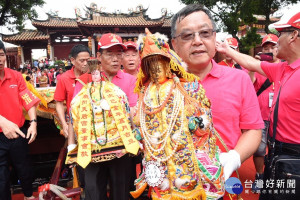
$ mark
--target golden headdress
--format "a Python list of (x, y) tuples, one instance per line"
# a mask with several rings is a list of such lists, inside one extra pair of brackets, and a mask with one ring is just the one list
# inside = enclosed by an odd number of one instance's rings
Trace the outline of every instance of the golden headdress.
[(168, 39), (165, 35), (158, 33), (152, 34), (146, 27), (145, 31), (146, 35), (140, 35), (138, 41), (139, 51), (141, 59), (141, 68), (138, 75), (137, 80), (136, 86), (134, 92), (138, 94), (149, 78), (147, 73), (146, 75), (143, 63), (143, 59), (156, 55), (164, 57), (169, 59), (169, 68), (172, 74), (176, 74), (178, 78), (182, 78), (190, 82), (198, 80), (198, 77), (190, 73), (186, 72), (183, 67), (183, 63), (181, 59), (175, 52), (171, 50), (168, 43)]

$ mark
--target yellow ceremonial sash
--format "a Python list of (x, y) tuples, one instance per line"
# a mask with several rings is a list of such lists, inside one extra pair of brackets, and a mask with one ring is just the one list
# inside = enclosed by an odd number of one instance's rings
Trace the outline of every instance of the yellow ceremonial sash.
[(128, 124), (128, 120), (125, 115), (122, 111), (122, 105), (120, 102), (112, 89), (116, 86), (109, 82), (105, 82), (107, 83), (104, 86), (104, 90), (103, 95), (105, 100), (106, 99), (111, 109), (111, 112), (115, 120), (117, 128), (122, 140), (126, 150), (128, 152), (136, 155), (138, 151), (139, 147), (138, 141), (135, 138), (133, 134), (129, 122)]
[(91, 120), (92, 122), (91, 115), (91, 106), (89, 100), (88, 94), (84, 94), (83, 97), (80, 102), (79, 114), (78, 133), (78, 148), (77, 163), (84, 168), (90, 163), (91, 159), (91, 131)]

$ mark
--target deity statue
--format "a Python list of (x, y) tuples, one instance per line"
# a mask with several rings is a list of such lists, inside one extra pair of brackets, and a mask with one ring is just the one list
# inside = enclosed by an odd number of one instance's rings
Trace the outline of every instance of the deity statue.
[(146, 28), (146, 36), (140, 37), (138, 41), (140, 47), (141, 65), (141, 69), (138, 75), (137, 84), (134, 91), (139, 93), (138, 111), (134, 118), (135, 129), (133, 130), (136, 138), (139, 142), (144, 154), (143, 163), (143, 170), (139, 178), (135, 181), (136, 191), (131, 192), (132, 197), (137, 198), (148, 186), (153, 200), (162, 199), (217, 199), (223, 196), (225, 191), (223, 169), (219, 161), (219, 149), (216, 143), (215, 130), (213, 126), (209, 99), (205, 96), (205, 90), (199, 82), (196, 76), (185, 71), (183, 67), (180, 59), (169, 47), (166, 37), (158, 33), (152, 34)]
[(118, 87), (103, 78), (101, 74), (101, 70), (97, 60), (88, 60), (89, 69), (92, 76), (92, 82), (86, 84), (80, 83), (84, 85), (80, 91), (73, 99), (71, 103), (71, 113), (77, 146), (77, 147), (68, 153), (66, 164), (71, 164), (76, 162), (84, 168), (91, 162), (95, 163), (112, 160), (112, 159), (121, 157), (128, 153), (137, 154), (139, 147), (139, 145), (132, 132), (129, 112), (130, 107), (125, 93)]

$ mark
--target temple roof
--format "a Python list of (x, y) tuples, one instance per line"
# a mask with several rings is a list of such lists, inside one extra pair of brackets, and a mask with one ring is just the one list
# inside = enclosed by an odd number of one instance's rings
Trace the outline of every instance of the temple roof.
[(164, 24), (166, 15), (167, 13), (163, 14), (161, 18), (155, 19), (151, 19), (147, 14), (146, 16), (147, 9), (143, 9), (141, 6), (138, 11), (132, 11), (129, 13), (107, 13), (88, 7), (87, 6), (86, 18), (83, 17), (76, 13), (78, 26), (91, 26), (108, 27), (106, 26), (115, 27), (148, 27), (161, 26)]
[(116, 16), (101, 16), (93, 15), (92, 19), (88, 20), (78, 21), (78, 26), (105, 26), (132, 27), (145, 27), (162, 26), (164, 23), (164, 18), (157, 20), (149, 20), (145, 19), (142, 15), (138, 16), (120, 16), (122, 15)]
[(171, 17), (167, 18), (166, 17), (162, 26), (163, 27), (169, 27), (170, 29), (171, 25)]
[(63, 18), (55, 16), (48, 14), (48, 19), (46, 20), (39, 20), (35, 19), (32, 21), (32, 25), (36, 27), (60, 28), (78, 28), (77, 23), (75, 18)]
[(21, 32), (16, 34), (10, 35), (3, 35), (2, 37), (3, 41), (11, 43), (15, 43), (17, 41), (30, 41), (43, 40), (47, 40), (49, 39), (49, 35), (47, 35), (40, 31), (36, 30), (24, 30)]

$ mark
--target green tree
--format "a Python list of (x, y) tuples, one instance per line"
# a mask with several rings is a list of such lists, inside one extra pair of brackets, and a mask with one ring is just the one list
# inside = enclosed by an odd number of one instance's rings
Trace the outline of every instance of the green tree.
[[(37, 6), (41, 6), (45, 4), (44, 0), (0, 0), (0, 26), (7, 26), (8, 29), (12, 31), (16, 29), (20, 32), (24, 27), (24, 21), (29, 19), (30, 20), (38, 17), (36, 10), (32, 7)], [(13, 26), (9, 26), (11, 25), (15, 25), (15, 27)]]
[(223, 31), (226, 31), (232, 35), (237, 39), (236, 35), (241, 24), (252, 24), (257, 21), (253, 14), (257, 14), (266, 16), (265, 27), (265, 31), (269, 34), (268, 26), (271, 22), (269, 16), (281, 8), (299, 2), (299, 0), (179, 0), (185, 4), (199, 3), (204, 5), (210, 10), (214, 17), (215, 21), (222, 22), (223, 27)]
[(245, 54), (249, 54), (250, 49), (254, 48), (255, 47), (261, 43), (261, 36), (256, 33), (257, 32), (257, 28), (252, 28), (248, 31), (247, 31), (246, 35), (240, 39), (240, 49), (239, 47), (240, 52), (244, 53)]
[(213, 16), (215, 21), (217, 22), (221, 22), (220, 26), (224, 30), (222, 31), (226, 31), (234, 37), (238, 39), (236, 35), (239, 29), (239, 26), (243, 23), (250, 24), (256, 22), (256, 18), (253, 15), (257, 5), (257, 2), (252, 0), (222, 0), (224, 1), (216, 0), (180, 0), (181, 2), (186, 4), (199, 3), (204, 5), (209, 9)]
[(268, 29), (269, 24), (273, 23), (270, 19), (270, 15), (273, 14), (281, 8), (285, 7), (291, 4), (294, 4), (300, 1), (298, 0), (258, 0), (260, 1), (255, 0), (257, 1), (257, 8), (255, 14), (258, 14), (263, 15), (266, 17), (265, 24), (265, 32), (267, 33), (271, 32)]

